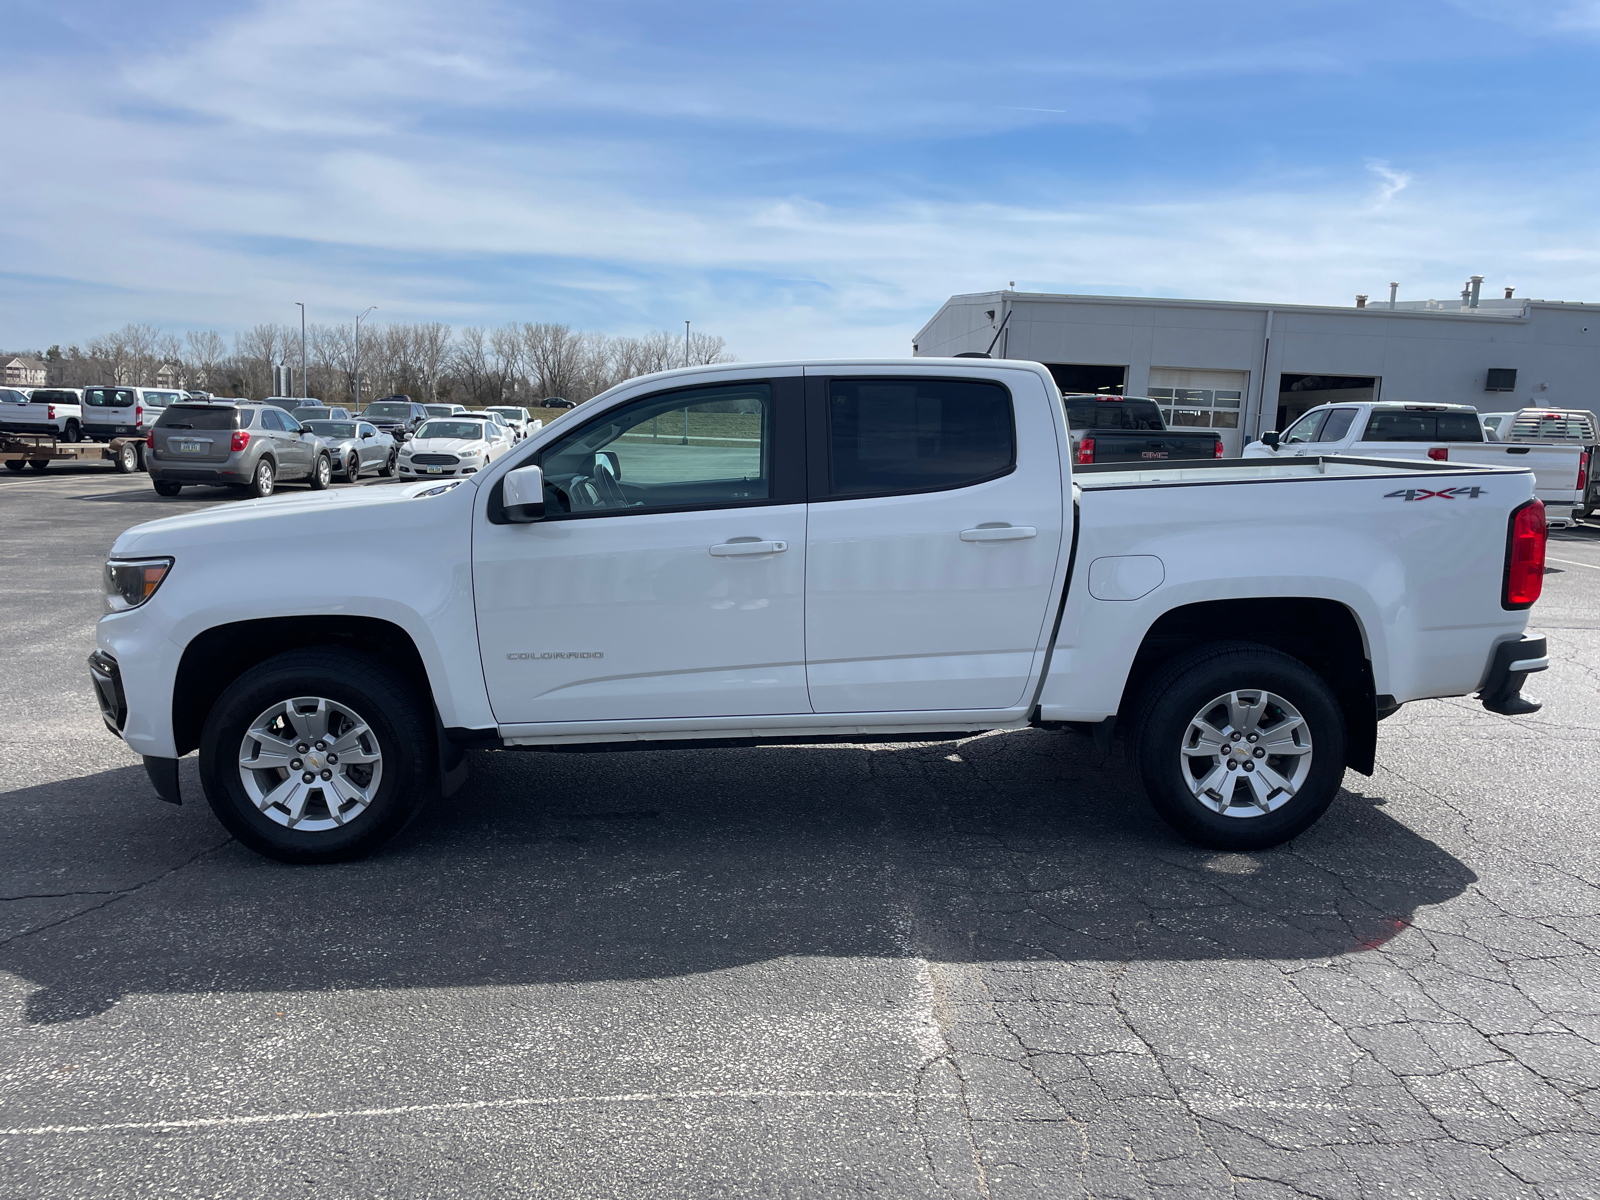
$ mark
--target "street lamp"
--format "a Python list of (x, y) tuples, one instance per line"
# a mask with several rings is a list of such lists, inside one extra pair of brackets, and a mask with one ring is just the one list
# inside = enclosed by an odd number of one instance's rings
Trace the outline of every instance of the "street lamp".
[(371, 306), (356, 317), (354, 329), (355, 385), (354, 404), (356, 411), (360, 412), (360, 359), (359, 328), (361, 320), (371, 312), (376, 310), (377, 306)]
[(302, 369), (300, 393), (302, 397), (307, 396), (307, 360), (306, 337), (306, 309), (303, 302), (295, 302), (301, 310), (302, 338)]

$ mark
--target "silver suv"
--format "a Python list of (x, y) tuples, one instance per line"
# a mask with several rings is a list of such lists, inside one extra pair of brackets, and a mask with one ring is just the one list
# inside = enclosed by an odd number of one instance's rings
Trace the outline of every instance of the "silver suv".
[(327, 489), (333, 472), (329, 449), (318, 436), (280, 408), (265, 403), (183, 402), (167, 405), (147, 439), (146, 464), (157, 494), (176, 497), (185, 484), (231, 485), (248, 489), (254, 497), (270, 497), (279, 481), (305, 480), (313, 490)]

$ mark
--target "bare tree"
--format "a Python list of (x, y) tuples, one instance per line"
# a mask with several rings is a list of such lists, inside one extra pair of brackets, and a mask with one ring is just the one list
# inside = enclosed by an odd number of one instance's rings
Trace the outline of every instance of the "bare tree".
[(438, 399), (441, 370), (445, 367), (451, 345), (451, 327), (436, 321), (414, 326), (411, 341), (412, 352), (420, 381), (430, 399)]
[(236, 337), (235, 346), (238, 370), (246, 393), (253, 398), (263, 398), (271, 393), (273, 367), (280, 364), (288, 346), (290, 331), (287, 326), (273, 323), (260, 323)]
[(727, 352), (725, 338), (701, 333), (692, 333), (688, 340), (688, 357), (690, 365), (708, 365), (717, 363), (737, 361)]
[(570, 326), (551, 323), (525, 324), (520, 328), (523, 360), (533, 390), (540, 399), (555, 396), (565, 397), (569, 391), (576, 391), (582, 379), (581, 361), (584, 353), (583, 334), (573, 334)]
[(189, 331), (186, 338), (187, 344), (188, 381), (190, 385), (210, 391), (216, 391), (220, 388), (219, 370), (226, 355), (226, 347), (221, 334), (213, 330)]

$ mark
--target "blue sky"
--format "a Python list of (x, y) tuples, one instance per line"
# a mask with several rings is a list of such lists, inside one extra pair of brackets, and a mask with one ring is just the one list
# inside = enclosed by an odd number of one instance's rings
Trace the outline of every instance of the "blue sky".
[(475, 324), (551, 319), (621, 334), (676, 325), (722, 333), (740, 357), (908, 352), (910, 336), (948, 295), (1017, 283), (1019, 289), (1346, 304), (1399, 279), (1403, 298), (1454, 296), (1469, 273), (1486, 276), (1486, 293), (1599, 300), (1600, 0), (1457, 0), (1054, 3), (523, 4), (346, 0), (150, 3), (10, 0), (6, 84), (0, 102), (12, 154), (37, 157), (0, 187), (0, 348), (67, 343), (130, 321), (231, 331), (262, 320), (297, 321), (296, 299), (330, 322), (377, 303), (377, 318)]

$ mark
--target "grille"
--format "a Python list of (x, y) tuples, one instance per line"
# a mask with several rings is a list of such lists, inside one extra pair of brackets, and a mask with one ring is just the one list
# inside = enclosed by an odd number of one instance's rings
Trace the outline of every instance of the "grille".
[(417, 454), (412, 456), (411, 462), (418, 465), (443, 466), (458, 466), (459, 460), (456, 456), (440, 454)]

